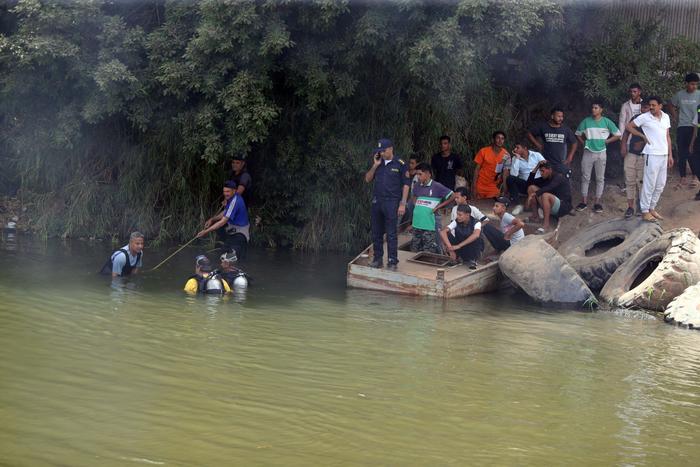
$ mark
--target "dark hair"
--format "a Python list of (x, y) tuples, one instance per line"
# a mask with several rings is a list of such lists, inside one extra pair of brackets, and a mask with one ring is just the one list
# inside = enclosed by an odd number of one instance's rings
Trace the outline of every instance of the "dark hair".
[(466, 214), (471, 214), (471, 207), (468, 205), (458, 205), (457, 208), (457, 212), (468, 213)]
[(501, 135), (504, 137), (505, 140), (506, 136), (505, 132), (501, 130), (497, 130), (492, 133), (492, 140), (495, 140), (496, 136), (500, 134)]
[(629, 90), (634, 89), (639, 89), (641, 91), (642, 88), (641, 88), (640, 84), (635, 82), (635, 83), (630, 84), (628, 88)]
[(495, 199), (495, 203), (499, 203), (504, 205), (507, 208), (509, 206), (510, 200), (508, 197), (499, 197)]
[(656, 101), (659, 105), (663, 105), (663, 102), (661, 98), (657, 96), (649, 96), (646, 100), (648, 101), (646, 102), (651, 102), (652, 100)]
[(409, 160), (414, 160), (419, 161), (420, 159), (419, 155), (417, 153), (413, 153), (409, 156)]
[(595, 99), (591, 101), (591, 106), (595, 106), (596, 105), (602, 108), (604, 108), (605, 107), (603, 103), (602, 99)]
[(439, 141), (448, 140), (446, 141), (451, 142), (451, 138), (447, 135), (442, 135), (439, 139)]
[(530, 147), (530, 143), (526, 138), (522, 138), (516, 142), (516, 145), (519, 145), (527, 149), (531, 148)]
[(232, 180), (228, 180), (224, 182), (223, 187), (235, 190), (237, 187), (237, 183), (234, 181)]
[(550, 114), (551, 115), (557, 112), (561, 112), (564, 113), (564, 110), (560, 107), (556, 106), (551, 109)]
[(686, 83), (695, 82), (699, 82), (700, 80), (700, 78), (697, 73), (692, 72), (692, 73), (687, 74), (685, 77), (685, 81)]
[(552, 169), (552, 166), (550, 162), (548, 161), (543, 161), (540, 166), (541, 169)]
[(425, 163), (426, 162), (422, 162), (417, 165), (415, 170), (429, 173), (432, 175), (432, 170), (429, 164)]
[(467, 188), (465, 187), (457, 187), (456, 189), (455, 187), (454, 193), (458, 193), (462, 196), (468, 198), (469, 198), (469, 192)]

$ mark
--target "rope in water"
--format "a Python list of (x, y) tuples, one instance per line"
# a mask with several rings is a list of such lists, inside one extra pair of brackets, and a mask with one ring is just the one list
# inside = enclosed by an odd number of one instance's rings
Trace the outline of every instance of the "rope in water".
[(169, 260), (186, 247), (199, 237), (196, 236), (180, 247), (173, 253), (153, 268), (148, 271), (154, 271), (157, 269)]

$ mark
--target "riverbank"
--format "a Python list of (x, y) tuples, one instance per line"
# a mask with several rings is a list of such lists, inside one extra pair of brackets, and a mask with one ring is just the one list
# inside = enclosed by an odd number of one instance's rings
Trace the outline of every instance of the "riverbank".
[[(693, 200), (698, 188), (679, 188), (679, 177), (675, 171), (670, 175), (659, 205), (658, 210), (666, 218), (660, 224), (666, 230), (683, 227), (689, 228), (695, 232), (700, 232), (700, 201)], [(626, 196), (621, 187), (624, 186), (624, 179), (617, 178), (607, 180), (602, 202), (605, 209), (603, 213), (594, 213), (591, 209), (581, 212), (574, 211), (560, 220), (556, 240), (560, 243), (586, 227), (610, 219), (623, 217), (627, 206)], [(0, 196), (0, 224), (3, 228), (10, 222), (16, 222), (17, 233), (32, 234), (36, 233), (34, 229), (36, 212), (31, 203), (23, 203), (18, 197)], [(580, 181), (575, 178), (572, 181), (573, 205), (577, 205), (581, 201), (580, 190)], [(473, 203), (487, 214), (491, 213), (493, 204), (491, 200), (481, 200)], [(528, 212), (520, 215), (523, 220), (527, 222)], [(95, 240), (85, 235), (78, 238)], [(536, 228), (533, 223), (528, 230), (532, 231)], [(590, 189), (593, 191), (594, 181)]]

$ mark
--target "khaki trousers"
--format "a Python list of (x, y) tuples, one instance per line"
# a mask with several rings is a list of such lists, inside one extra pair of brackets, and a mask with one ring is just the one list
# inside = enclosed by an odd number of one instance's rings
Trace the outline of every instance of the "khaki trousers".
[(626, 189), (626, 195), (628, 200), (635, 200), (641, 192), (641, 186), (644, 174), (645, 156), (628, 153), (624, 159), (624, 170)]

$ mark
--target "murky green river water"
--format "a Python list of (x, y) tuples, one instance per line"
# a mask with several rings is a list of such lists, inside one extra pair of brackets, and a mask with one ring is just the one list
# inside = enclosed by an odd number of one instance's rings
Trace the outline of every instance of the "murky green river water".
[[(113, 288), (95, 273), (107, 254), (105, 245), (24, 242), (0, 245), (0, 466), (65, 466), (161, 465), (172, 466), (279, 465), (289, 466), (420, 465), (699, 465), (700, 450), (700, 334), (645, 320), (611, 314), (541, 309), (518, 296), (480, 296), (446, 302), (344, 289), (345, 258), (252, 252), (248, 268), (255, 281), (244, 298), (185, 297), (180, 291), (198, 250), (188, 250), (162, 270), (139, 278), (128, 289)], [(169, 251), (146, 250), (146, 261), (151, 267)]]

